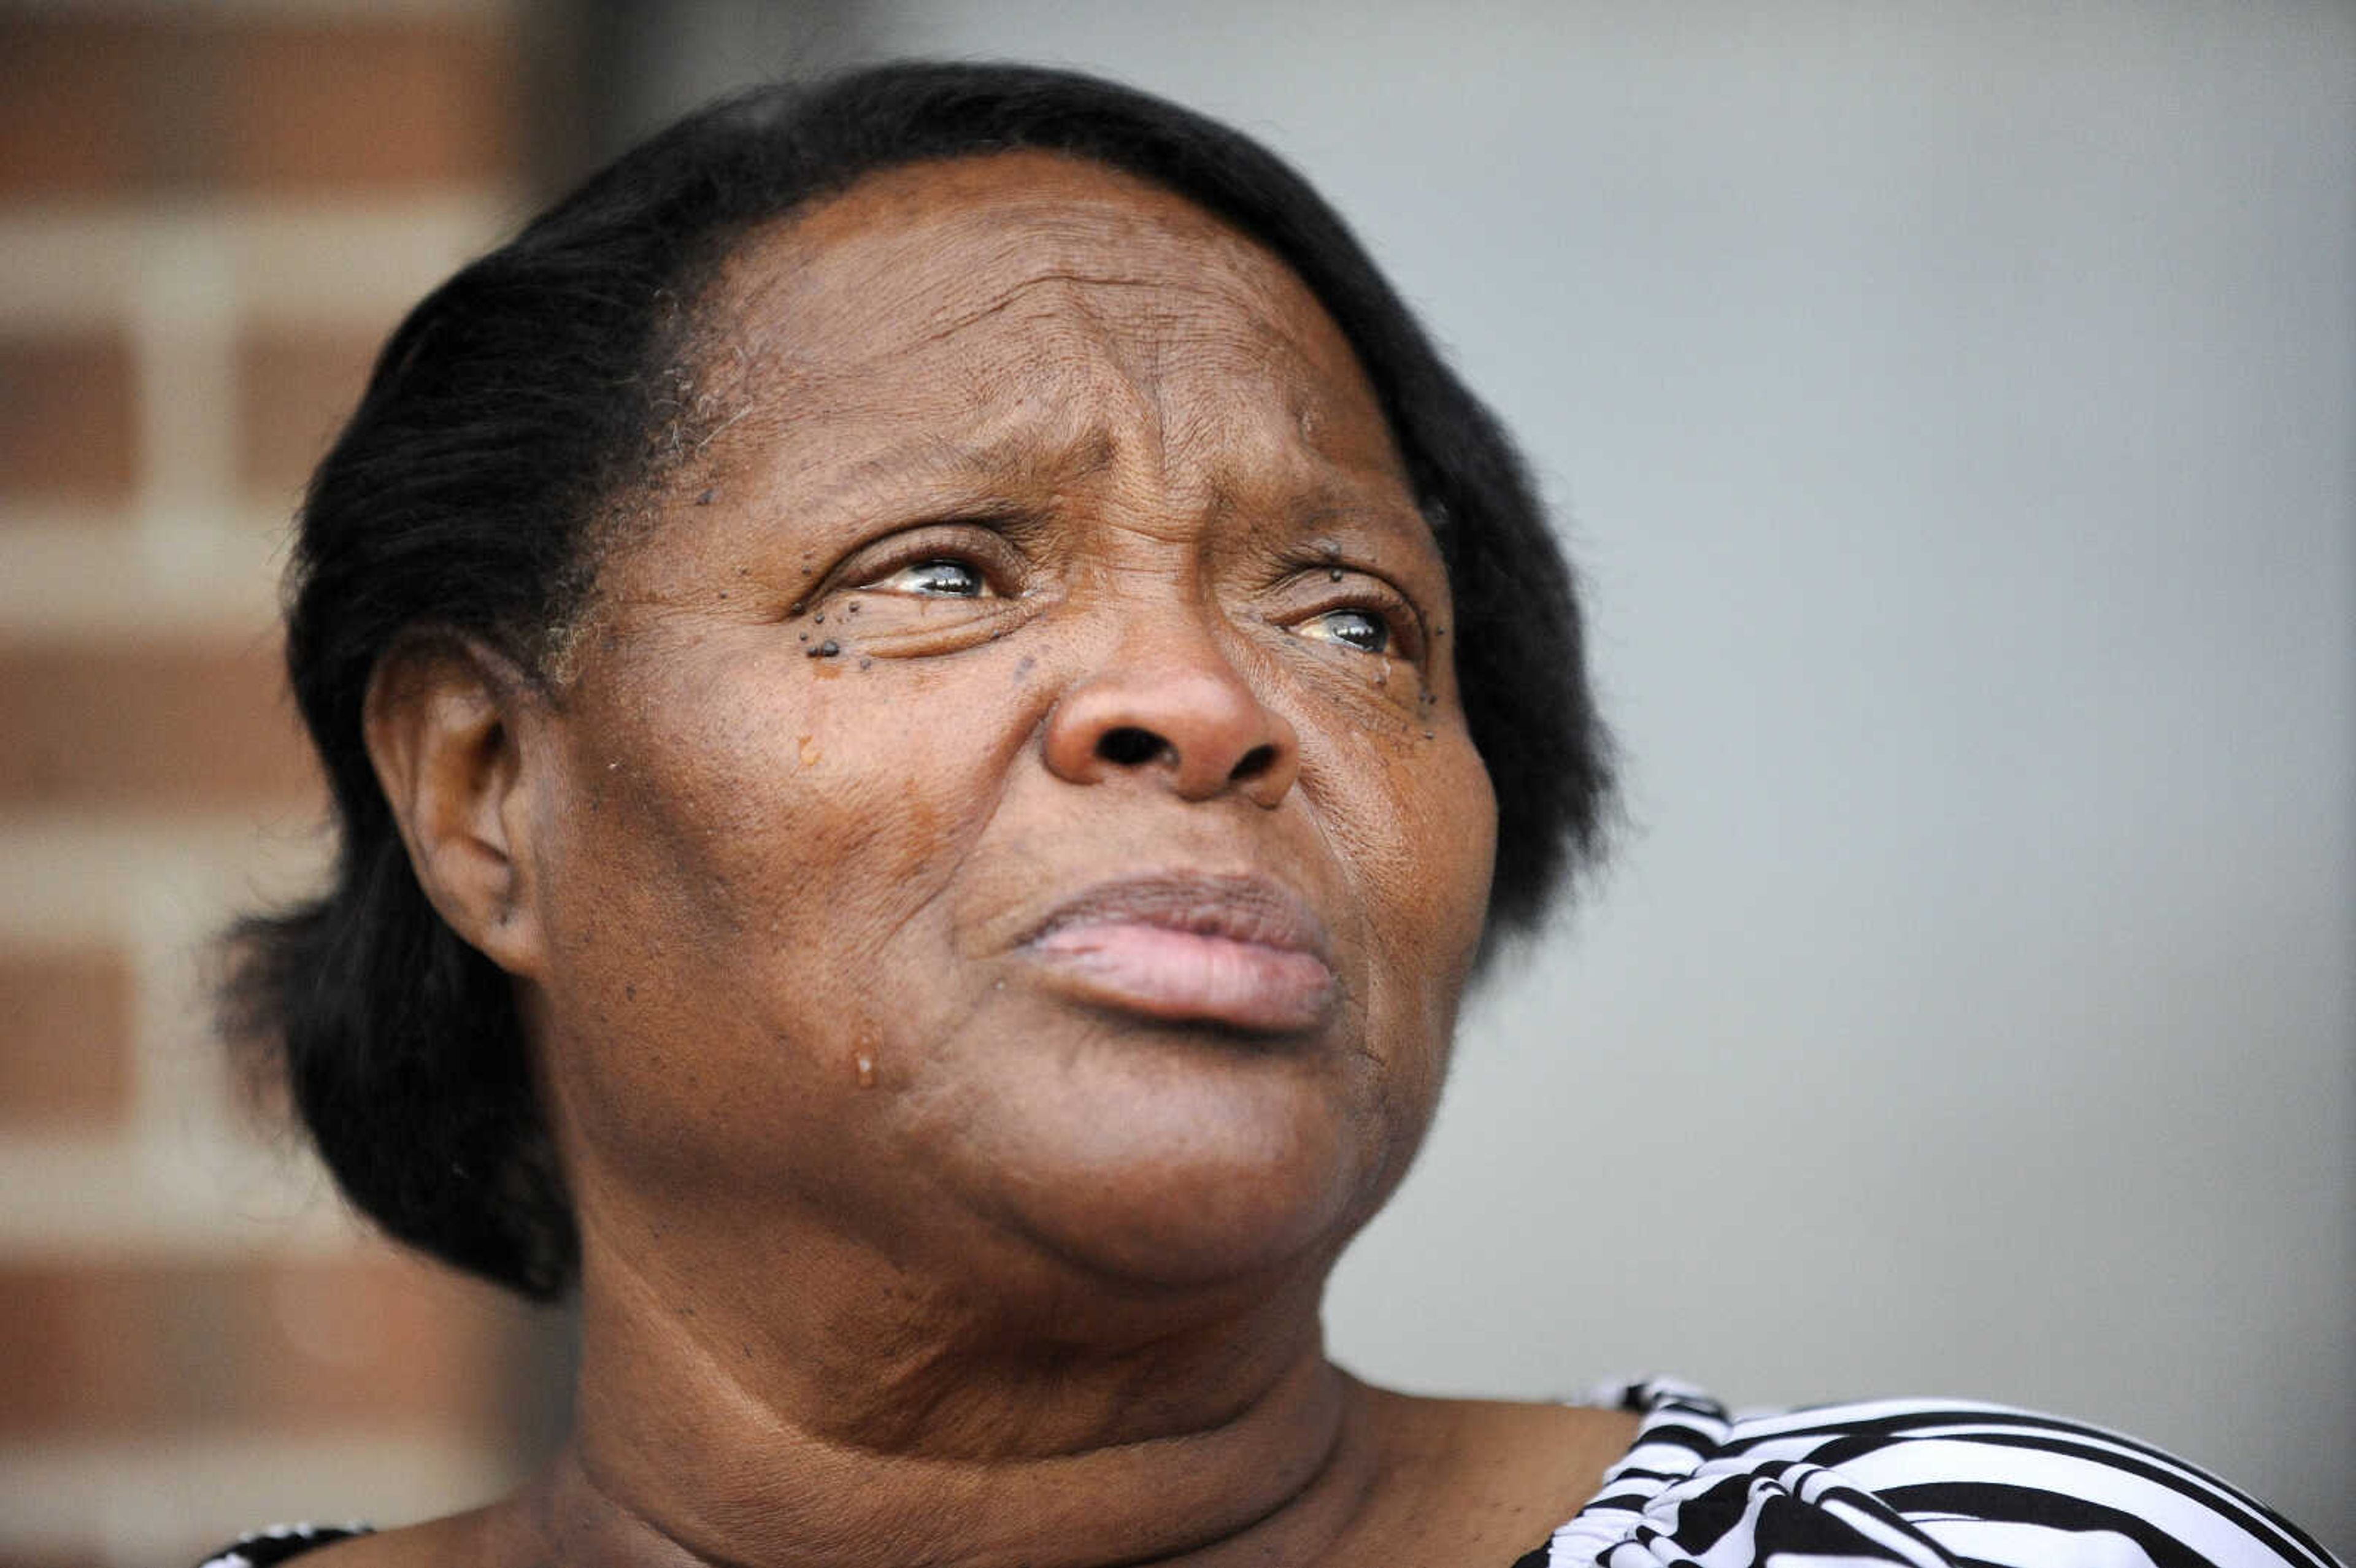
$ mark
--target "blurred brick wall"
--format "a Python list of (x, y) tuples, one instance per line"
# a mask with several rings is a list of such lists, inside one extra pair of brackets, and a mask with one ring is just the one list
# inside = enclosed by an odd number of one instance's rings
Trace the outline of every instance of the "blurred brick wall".
[(0, 1564), (176, 1564), (245, 1529), (291, 1516), (409, 1518), (479, 1499), (511, 1480), (519, 1424), (537, 1414), (526, 1380), (549, 1365), (550, 1324), (368, 1238), (300, 1157), (266, 1144), (235, 1105), (201, 997), (209, 940), (231, 912), (307, 885), (325, 860), (318, 786), (280, 690), (273, 609), (286, 520), (305, 472), (354, 399), (373, 347), (403, 307), (520, 211), (514, 16), (491, 4), (244, 3), (0, 7)]

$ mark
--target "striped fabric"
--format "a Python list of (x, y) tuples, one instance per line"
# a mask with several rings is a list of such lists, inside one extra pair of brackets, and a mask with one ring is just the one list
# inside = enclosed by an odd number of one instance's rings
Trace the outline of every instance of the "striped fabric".
[(1663, 1380), (1610, 1390), (1598, 1401), (1644, 1414), (1633, 1446), (1607, 1474), (1597, 1498), (1514, 1568), (2338, 1568), (2335, 1559), (2310, 1538), (2235, 1488), (2159, 1450), (2099, 1428), (1999, 1406), (1956, 1401), (1897, 1400), (1736, 1415), (1694, 1388)]
[[(1595, 1499), (1514, 1568), (2343, 1568), (2313, 1540), (2235, 1488), (2155, 1448), (2097, 1428), (2006, 1407), (1957, 1401), (1896, 1400), (1736, 1415), (1699, 1391), (1666, 1379), (1604, 1389), (1594, 1402), (1643, 1414), (1635, 1444), (1607, 1473)], [(198, 1568), (264, 1568), (367, 1529), (298, 1525), (258, 1532)]]
[(269, 1568), (308, 1551), (370, 1531), (367, 1525), (359, 1523), (337, 1526), (296, 1523), (276, 1525), (242, 1536), (236, 1543), (206, 1559), (198, 1568)]

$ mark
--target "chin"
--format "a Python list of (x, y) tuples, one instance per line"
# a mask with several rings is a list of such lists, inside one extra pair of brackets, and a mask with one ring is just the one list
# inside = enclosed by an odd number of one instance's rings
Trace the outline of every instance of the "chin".
[(1305, 1270), (1319, 1271), (1347, 1239), (1356, 1208), (1329, 1183), (1289, 1183), (1255, 1169), (1197, 1167), (1181, 1171), (1156, 1170), (1129, 1199), (1128, 1172), (1105, 1183), (1101, 1200), (1085, 1216), (1027, 1215), (1027, 1229), (1062, 1260), (1108, 1282), (1147, 1291), (1193, 1291), (1244, 1284), (1258, 1285)]
[(1105, 1282), (1143, 1290), (1196, 1289), (1266, 1279), (1328, 1261), (1392, 1185), (1394, 1133), (1328, 1072), (1299, 1058), (1220, 1046), (1205, 1060), (1182, 1051), (1177, 1060), (1128, 1051), (1075, 1066), (1048, 1084), (1033, 1083), (1015, 1105), (1000, 1105), (990, 1137), (970, 1167), (997, 1218), (1049, 1256)]

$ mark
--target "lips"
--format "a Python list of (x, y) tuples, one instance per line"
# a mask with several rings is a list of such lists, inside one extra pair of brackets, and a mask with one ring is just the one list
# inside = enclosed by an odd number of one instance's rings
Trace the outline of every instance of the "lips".
[(1301, 898), (1275, 882), (1254, 877), (1181, 875), (1126, 879), (1096, 886), (1057, 907), (1022, 945), (1052, 985), (1085, 1002), (1155, 1019), (1206, 1022), (1253, 1032), (1289, 1033), (1312, 1029), (1327, 1017), (1338, 991), (1324, 926)]

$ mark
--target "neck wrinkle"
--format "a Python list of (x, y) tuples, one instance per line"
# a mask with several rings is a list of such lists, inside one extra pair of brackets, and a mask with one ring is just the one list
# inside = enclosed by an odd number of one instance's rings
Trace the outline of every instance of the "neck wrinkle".
[[(1365, 1442), (1353, 1442), (1365, 1408), (1361, 1387), (1324, 1359), (1312, 1291), (1303, 1323), (1226, 1324), (1232, 1333), (1286, 1347), (1263, 1377), (1194, 1425), (1163, 1430), (1119, 1408), (1140, 1403), (1134, 1366), (1108, 1368), (1104, 1442), (994, 1454), (927, 1455), (921, 1423), (887, 1448), (847, 1441), (765, 1398), (706, 1336), (688, 1336), (647, 1280), (628, 1275), (630, 1304), (604, 1290), (605, 1321), (585, 1324), (574, 1437), (541, 1489), (541, 1533), (561, 1561), (659, 1568), (1130, 1568), (1185, 1563), (1205, 1568), (1286, 1542), (1277, 1560), (1301, 1562), (1320, 1554), (1355, 1516), (1374, 1477)], [(1003, 1377), (1006, 1433), (1026, 1431), (1021, 1379)], [(1062, 1374), (1035, 1401), (1068, 1410), (1086, 1374)], [(671, 1401), (659, 1407), (635, 1391), (651, 1389)]]

